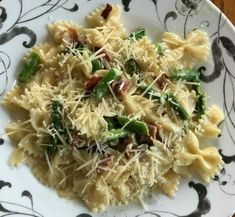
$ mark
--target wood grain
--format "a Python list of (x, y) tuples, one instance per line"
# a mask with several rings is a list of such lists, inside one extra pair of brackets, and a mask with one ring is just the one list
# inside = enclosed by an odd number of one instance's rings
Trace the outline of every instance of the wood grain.
[[(225, 15), (229, 18), (231, 22), (235, 25), (235, 1), (233, 0), (212, 0), (212, 1), (216, 6), (222, 10)], [(232, 216), (235, 217), (235, 214)]]
[(229, 18), (231, 22), (235, 25), (235, 1), (233, 0), (212, 0), (213, 3), (224, 12), (225, 15)]

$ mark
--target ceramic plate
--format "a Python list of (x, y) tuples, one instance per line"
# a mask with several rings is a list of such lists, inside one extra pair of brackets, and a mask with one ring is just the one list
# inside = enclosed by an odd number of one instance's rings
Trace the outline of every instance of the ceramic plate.
[[(55, 191), (44, 186), (37, 181), (25, 165), (18, 168), (10, 168), (6, 163), (13, 148), (4, 134), (4, 126), (8, 123), (10, 118), (4, 110), (0, 108), (0, 157), (0, 216), (66, 217), (90, 217), (101, 216), (134, 217), (138, 216), (177, 217), (231, 217), (235, 209), (235, 99), (235, 33), (234, 28), (230, 22), (210, 1), (198, 0), (113, 0), (109, 3), (116, 3), (121, 5), (123, 9), (122, 21), (130, 32), (140, 26), (146, 27), (149, 36), (157, 38), (165, 31), (172, 31), (184, 36), (195, 28), (199, 28), (207, 32), (211, 41), (212, 53), (208, 63), (199, 67), (204, 86), (209, 95), (208, 104), (218, 104), (224, 111), (226, 119), (221, 126), (223, 132), (221, 137), (214, 141), (220, 152), (225, 164), (219, 175), (214, 178), (210, 184), (206, 184), (197, 179), (187, 180), (180, 184), (179, 190), (173, 200), (160, 194), (145, 200), (146, 208), (144, 209), (138, 204), (133, 204), (126, 207), (113, 207), (104, 213), (95, 214), (90, 212), (78, 201), (70, 201), (58, 197)], [(0, 98), (14, 85), (15, 77), (23, 55), (31, 46), (46, 40), (48, 34), (46, 28), (47, 23), (62, 19), (74, 20), (84, 25), (84, 17), (93, 9), (109, 1), (107, 0), (13, 0), (1, 0), (0, 5)]]

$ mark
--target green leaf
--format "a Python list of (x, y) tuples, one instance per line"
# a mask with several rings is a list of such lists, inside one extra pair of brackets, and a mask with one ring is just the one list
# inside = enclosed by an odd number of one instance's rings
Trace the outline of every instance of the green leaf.
[(183, 107), (177, 99), (172, 93), (168, 93), (170, 94), (167, 94), (167, 101), (172, 108), (173, 108), (177, 115), (179, 115), (179, 117), (183, 120), (188, 120), (190, 117), (186, 110)]
[(205, 94), (199, 94), (197, 97), (196, 108), (195, 106), (195, 111), (198, 116), (198, 118), (202, 118), (200, 117), (205, 114), (206, 107), (205, 104)]
[(104, 118), (108, 124), (108, 128), (109, 130), (116, 129), (121, 127), (119, 123), (118, 118), (117, 117), (119, 116), (115, 116), (111, 117), (104, 116)]
[(124, 128), (125, 129), (129, 131), (134, 133), (138, 133), (146, 135), (149, 135), (149, 130), (147, 124), (144, 122), (137, 120), (134, 119), (134, 120), (131, 119), (123, 116), (119, 116), (118, 119), (119, 122)]
[(146, 35), (145, 33), (145, 29), (143, 28), (138, 28), (135, 32), (131, 33), (129, 37), (127, 38), (132, 41), (141, 39), (142, 38)]
[(192, 82), (199, 83), (199, 79), (200, 73), (195, 69), (175, 69), (173, 73), (170, 75), (170, 79), (178, 81), (179, 80), (190, 82)]
[(93, 90), (92, 93), (97, 99), (101, 99), (107, 92), (109, 88), (109, 86), (108, 88), (109, 82), (110, 82), (117, 79), (122, 73), (122, 72), (117, 69), (113, 68), (109, 70), (109, 71), (96, 86)]
[(23, 67), (18, 77), (18, 80), (22, 82), (28, 82), (26, 81), (30, 80), (31, 76), (36, 74), (40, 61), (40, 58), (38, 54), (34, 52), (32, 52), (29, 58), (23, 66)]
[(100, 59), (96, 59), (91, 61), (92, 67), (92, 71), (94, 74), (94, 72), (103, 68), (104, 68), (104, 67)]
[(126, 70), (127, 73), (131, 75), (136, 74), (140, 74), (141, 71), (139, 66), (137, 62), (132, 58), (131, 58), (125, 62), (124, 66)]
[(165, 55), (164, 54), (163, 49), (160, 43), (156, 42), (155, 44), (154, 42), (154, 45), (156, 49), (157, 54), (159, 54), (161, 56)]
[(104, 142), (105, 140), (106, 142), (109, 141), (116, 140), (118, 139), (128, 137), (126, 136), (130, 135), (130, 132), (124, 129), (113, 129), (111, 130), (103, 133)]

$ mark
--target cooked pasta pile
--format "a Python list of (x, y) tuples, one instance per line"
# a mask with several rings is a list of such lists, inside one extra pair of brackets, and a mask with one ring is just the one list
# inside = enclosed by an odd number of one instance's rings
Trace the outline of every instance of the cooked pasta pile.
[(223, 162), (216, 148), (204, 144), (206, 138), (217, 138), (220, 134), (219, 123), (225, 118), (222, 112), (216, 105), (206, 108), (205, 104), (206, 96), (200, 84), (199, 73), (195, 68), (197, 63), (206, 61), (210, 52), (207, 34), (197, 29), (188, 34), (185, 39), (171, 32), (164, 33), (161, 42), (153, 42), (145, 34), (145, 29), (141, 28), (128, 35), (120, 20), (121, 10), (119, 5), (107, 5), (93, 11), (86, 19), (91, 28), (83, 28), (71, 21), (58, 21), (48, 25), (48, 30), (53, 42), (36, 45), (25, 55), (23, 68), (18, 77), (19, 82), (5, 96), (3, 104), (9, 111), (20, 114), (20, 119), (9, 124), (5, 130), (16, 146), (9, 160), (11, 165), (17, 165), (23, 162), (29, 165), (34, 175), (44, 184), (56, 189), (59, 195), (70, 198), (80, 198), (92, 211), (103, 211), (112, 205), (127, 204), (132, 201), (142, 201), (145, 196), (156, 190), (173, 197), (182, 177), (189, 177), (193, 174), (207, 182), (222, 169)]

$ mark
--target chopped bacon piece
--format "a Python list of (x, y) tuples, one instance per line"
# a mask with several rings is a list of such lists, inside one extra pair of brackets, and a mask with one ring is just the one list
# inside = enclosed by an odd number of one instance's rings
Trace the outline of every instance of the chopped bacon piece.
[(126, 147), (125, 152), (125, 157), (128, 159), (132, 158), (135, 154), (139, 151), (138, 146), (132, 143), (130, 145), (129, 143)]
[(62, 40), (63, 38), (66, 42), (73, 43), (74, 43), (78, 41), (78, 36), (76, 30), (72, 28), (67, 28), (69, 29), (63, 32), (62, 33)]
[(148, 146), (152, 146), (153, 145), (153, 141), (152, 137), (148, 136), (150, 135), (138, 134), (137, 137), (137, 141), (139, 145), (143, 144), (147, 144)]
[(104, 167), (105, 167), (109, 166), (113, 161), (113, 157), (114, 159), (113, 155), (107, 155), (109, 156), (101, 160), (97, 168), (97, 173), (99, 173), (99, 174), (103, 172), (104, 170), (103, 166)]
[(106, 4), (106, 6), (104, 10), (102, 11), (101, 16), (106, 20), (107, 19), (109, 15), (112, 10), (112, 5), (108, 4)]
[(90, 91), (93, 89), (94, 89), (94, 88), (102, 78), (102, 76), (99, 76), (95, 75), (93, 76), (85, 83), (84, 88), (85, 90)]
[(108, 54), (107, 50), (104, 49), (100, 54), (104, 53), (106, 55), (102, 58), (105, 58), (109, 63), (111, 61), (111, 57), (109, 53)]
[(122, 142), (122, 146), (126, 147), (127, 145), (132, 144), (133, 144), (133, 138), (129, 136), (129, 137), (124, 138), (120, 141), (122, 141), (121, 144)]
[(149, 136), (153, 138), (154, 139), (156, 139), (157, 127), (153, 125), (148, 125), (149, 132)]
[[(106, 55), (102, 58), (105, 58), (109, 63), (111, 61), (111, 57), (107, 50), (105, 49), (104, 49), (98, 53), (98, 55), (100, 54), (104, 54)], [(99, 47), (94, 47), (94, 50), (95, 52), (99, 50), (101, 48)]]
[(149, 132), (149, 136), (153, 139), (157, 140), (162, 141), (161, 136), (160, 138), (158, 127), (160, 126), (156, 125), (158, 126), (152, 125), (148, 125)]
[[(157, 130), (156, 134), (155, 135), (156, 138), (155, 139), (161, 142), (162, 142), (162, 139), (160, 135), (159, 130)], [(159, 125), (156, 127), (159, 129), (161, 126)]]
[(115, 94), (120, 97), (122, 98), (129, 88), (130, 86), (130, 81), (128, 80), (116, 80), (118, 81), (114, 81), (112, 84), (112, 88)]
[(124, 137), (126, 138), (121, 138), (119, 141), (118, 145), (112, 147), (114, 148), (114, 149), (122, 153), (123, 152), (126, 150), (126, 146), (130, 144), (134, 143), (133, 138), (131, 137)]
[(78, 36), (76, 30), (72, 28), (69, 28), (69, 34), (70, 38), (72, 41), (73, 42), (79, 41), (78, 40)]
[(159, 88), (159, 89), (163, 90), (163, 89), (168, 81), (168, 76), (166, 74), (162, 74), (156, 82)]
[(102, 161), (101, 159), (100, 165), (104, 166), (108, 166), (109, 164), (113, 162), (113, 157), (114, 156), (110, 155), (108, 157), (103, 159)]
[(69, 138), (69, 143), (70, 145), (73, 149), (78, 148), (82, 148), (82, 146), (80, 146), (83, 140), (80, 134), (76, 131), (72, 131), (70, 132), (71, 138)]
[(149, 146), (153, 146), (153, 140), (157, 140), (162, 141), (161, 137), (160, 137), (158, 129), (158, 124), (157, 126), (153, 125), (148, 125), (149, 133), (149, 135), (139, 134), (136, 135), (136, 139), (138, 144), (140, 145), (143, 144), (147, 144)]
[(78, 42), (79, 46), (83, 45), (81, 46), (85, 45), (86, 42), (86, 38), (85, 34), (82, 34), (78, 36)]

